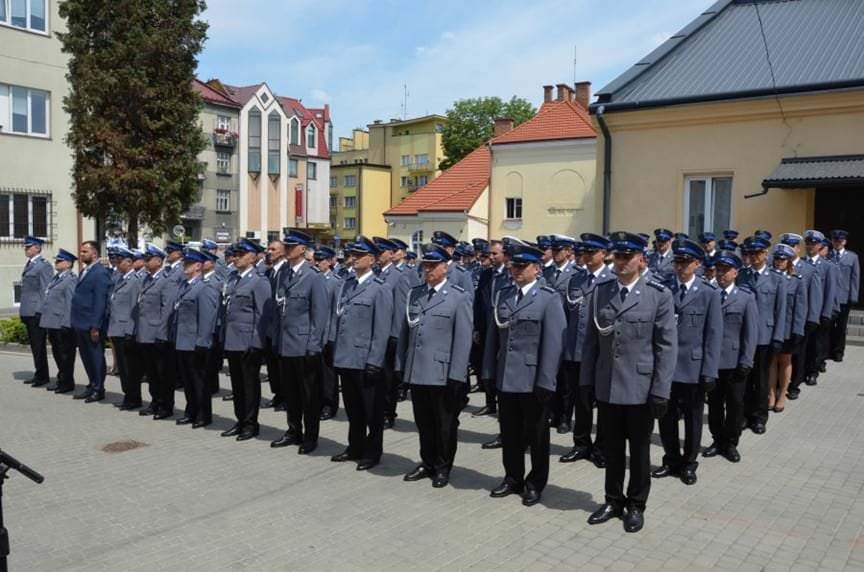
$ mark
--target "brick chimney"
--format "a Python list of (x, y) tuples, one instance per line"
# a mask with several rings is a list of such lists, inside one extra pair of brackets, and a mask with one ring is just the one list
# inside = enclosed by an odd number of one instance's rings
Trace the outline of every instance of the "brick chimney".
[(543, 85), (544, 93), (544, 102), (547, 103), (552, 101), (553, 96), (553, 92), (554, 86), (550, 85), (545, 85), (544, 87)]
[(561, 101), (570, 101), (572, 98), (572, 89), (566, 84), (557, 84), (557, 96), (556, 100), (560, 102)]
[(494, 121), (494, 137), (497, 137), (506, 133), (512, 130), (514, 126), (514, 120), (511, 118), (496, 118)]
[(590, 102), (591, 94), (591, 81), (582, 81), (574, 84), (574, 101), (586, 109), (587, 109)]

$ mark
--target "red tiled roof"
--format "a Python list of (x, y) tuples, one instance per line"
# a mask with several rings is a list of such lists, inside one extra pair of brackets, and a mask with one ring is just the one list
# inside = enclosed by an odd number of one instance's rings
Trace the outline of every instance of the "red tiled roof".
[(593, 127), (587, 110), (577, 103), (565, 100), (545, 102), (535, 116), (512, 130), (490, 140), (493, 145), (502, 144), (585, 138), (595, 138), (597, 134)]
[(238, 108), (242, 106), (239, 103), (229, 98), (224, 94), (203, 82), (195, 78), (192, 83), (193, 89), (200, 94), (205, 101), (216, 104), (231, 107)]
[(400, 204), (384, 213), (386, 215), (416, 215), (421, 212), (468, 212), (489, 184), (491, 164), (491, 154), (487, 145), (483, 145), (473, 151), (434, 180), (405, 198)]

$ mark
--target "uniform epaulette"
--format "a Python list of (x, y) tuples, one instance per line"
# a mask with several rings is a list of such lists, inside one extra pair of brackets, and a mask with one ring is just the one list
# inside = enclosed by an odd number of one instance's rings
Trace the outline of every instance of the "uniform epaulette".
[(794, 277), (800, 280), (803, 280), (803, 276), (799, 274), (795, 273), (797, 274), (789, 274), (790, 278)]
[(455, 284), (451, 284), (451, 288), (459, 292), (465, 293), (465, 289), (462, 286)]
[(749, 284), (740, 284), (735, 287), (742, 291), (746, 292), (750, 294), (753, 294), (754, 292)]
[(424, 282), (422, 283), (411, 287), (411, 290), (414, 290), (420, 288), (426, 288), (427, 286), (428, 285)]
[(386, 281), (383, 279), (379, 277), (376, 277), (375, 276), (374, 281), (380, 284), (386, 284)]
[(659, 291), (664, 291), (668, 289), (663, 283), (653, 279), (649, 281), (648, 280), (647, 285), (654, 288)]
[(710, 282), (711, 281), (707, 280), (703, 277), (701, 279), (703, 285), (707, 286), (711, 289), (716, 290), (718, 287)]
[(554, 294), (558, 292), (553, 288), (546, 285), (542, 285), (540, 289), (544, 291), (549, 292)]
[(314, 272), (319, 273), (321, 273), (321, 271), (318, 267), (314, 266), (311, 266), (311, 268)]

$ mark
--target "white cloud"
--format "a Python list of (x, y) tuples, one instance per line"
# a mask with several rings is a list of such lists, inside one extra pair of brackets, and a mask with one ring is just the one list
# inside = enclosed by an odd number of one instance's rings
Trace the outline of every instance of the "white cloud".
[(315, 89), (311, 90), (311, 94), (314, 100), (321, 103), (330, 103), (331, 99), (330, 95), (327, 91), (320, 89)]
[(446, 31), (441, 34), (441, 39), (447, 41), (452, 40), (455, 38), (455, 34), (450, 31)]

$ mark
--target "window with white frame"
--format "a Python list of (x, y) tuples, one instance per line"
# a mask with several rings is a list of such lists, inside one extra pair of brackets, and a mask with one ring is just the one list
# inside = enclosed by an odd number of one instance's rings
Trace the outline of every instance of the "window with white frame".
[(50, 92), (12, 85), (0, 84), (0, 132), (43, 137), (49, 137), (50, 113)]
[(307, 180), (317, 180), (317, 163), (310, 161), (307, 164)]
[(684, 227), (690, 236), (697, 236), (704, 232), (713, 232), (719, 235), (724, 230), (730, 228), (731, 218), (732, 186), (733, 177), (729, 176), (686, 176), (685, 180), (684, 197)]
[(505, 215), (507, 219), (522, 219), (522, 198), (507, 198), (506, 201), (506, 215)]
[(352, 229), (356, 229), (356, 218), (354, 217), (345, 217), (344, 219), (344, 223), (343, 227), (346, 229), (350, 230)]
[(275, 176), (281, 174), (281, 117), (278, 112), (272, 111), (268, 117), (268, 174)]
[(0, 0), (0, 23), (22, 29), (42, 33), (47, 33), (47, 0)]
[(400, 186), (404, 188), (412, 188), (415, 186), (413, 177), (403, 176), (400, 179)]
[(290, 145), (299, 145), (300, 131), (300, 124), (299, 120), (295, 117), (293, 117), (290, 122)]
[(412, 234), (411, 239), (412, 250), (415, 252), (420, 252), (423, 242), (424, 236), (423, 230), (417, 230)]
[(356, 187), (357, 185), (357, 175), (345, 175), (344, 180), (344, 186), (347, 187)]
[(344, 199), (344, 207), (347, 209), (351, 209), (356, 208), (356, 196), (345, 196)]
[(330, 188), (336, 188), (338, 185), (338, 177), (334, 175), (330, 177)]
[(299, 168), (299, 164), (298, 160), (293, 158), (289, 158), (289, 162), (288, 166), (289, 170), (289, 177), (296, 178), (298, 177)]
[(31, 235), (45, 239), (49, 239), (50, 217), (50, 196), (19, 193), (0, 192), (0, 239), (16, 239), (23, 240), (25, 236)]
[(230, 131), (231, 125), (231, 119), (229, 116), (221, 115), (217, 115), (216, 122), (216, 126), (217, 130), (226, 132)]
[(417, 186), (420, 187), (425, 186), (428, 182), (428, 176), (424, 175), (421, 175), (417, 177)]
[(401, 166), (406, 167), (411, 165), (411, 155), (401, 155), (400, 162)]
[(316, 146), (316, 129), (314, 124), (310, 124), (307, 128), (307, 147), (313, 150)]
[(259, 173), (261, 169), (261, 133), (262, 129), (261, 114), (257, 108), (253, 108), (248, 115), (248, 171), (254, 173)]
[(231, 211), (230, 202), (231, 190), (217, 190), (216, 201), (216, 211), (226, 213)]
[(415, 155), (415, 163), (419, 166), (423, 166), (428, 165), (429, 161), (429, 159), (428, 154), (423, 153), (425, 154), (419, 154)]
[(217, 152), (217, 159), (216, 163), (217, 169), (217, 174), (227, 175), (231, 173), (231, 152)]

